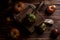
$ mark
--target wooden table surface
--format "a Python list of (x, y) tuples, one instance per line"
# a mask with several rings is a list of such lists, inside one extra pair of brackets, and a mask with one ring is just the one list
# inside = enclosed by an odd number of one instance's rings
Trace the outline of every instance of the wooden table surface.
[[(43, 11), (42, 14), (40, 11), (40, 15), (41, 13), (44, 17), (45, 18), (53, 19), (54, 21), (54, 23), (52, 27), (47, 29), (42, 35), (38, 35), (35, 33), (32, 34), (32, 36), (31, 34), (29, 38), (23, 38), (23, 40), (50, 40), (49, 35), (52, 29), (56, 27), (58, 27), (59, 31), (60, 29), (60, 0), (54, 0), (56, 1), (55, 5), (57, 6), (57, 10), (50, 16), (46, 16)], [(3, 31), (6, 30), (5, 31), (9, 31), (4, 29), (6, 29), (7, 28), (4, 27), (0, 28), (0, 30), (3, 30), (0, 32), (1, 33), (0, 36), (0, 40), (6, 40), (6, 35), (2, 32)], [(57, 40), (60, 40), (60, 36), (58, 36)], [(5, 35), (2, 35), (3, 34)]]
[[(57, 10), (50, 16), (43, 16), (50, 19), (53, 19), (54, 21), (54, 23), (52, 27), (44, 32), (44, 34), (40, 36), (39, 34), (38, 36), (36, 35), (30, 38), (27, 39), (30, 40), (51, 40), (49, 39), (49, 35), (51, 31), (51, 29), (52, 29), (56, 27), (58, 27), (59, 31), (60, 29), (60, 0), (55, 0), (56, 3), (54, 4), (57, 6)], [(60, 40), (60, 36), (58, 36), (57, 40)]]
[[(50, 40), (49, 37), (49, 35), (52, 29), (56, 27), (60, 30), (60, 0), (55, 0), (56, 3), (55, 4), (57, 7), (56, 11), (50, 16), (47, 16), (42, 13), (39, 14), (41, 14), (45, 17), (43, 18), (53, 19), (54, 21), (54, 23), (52, 27), (47, 29), (43, 34), (44, 35), (37, 35), (33, 33), (33, 36), (32, 37), (27, 39), (28, 40)], [(60, 36), (58, 36), (57, 40), (60, 40)]]

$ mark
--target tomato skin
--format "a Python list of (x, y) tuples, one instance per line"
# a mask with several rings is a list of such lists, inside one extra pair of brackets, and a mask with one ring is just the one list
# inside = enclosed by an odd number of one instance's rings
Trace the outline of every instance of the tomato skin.
[(55, 39), (59, 36), (59, 32), (58, 29), (53, 29), (51, 32), (50, 37), (54, 39)]
[(25, 7), (25, 3), (21, 2), (19, 2), (15, 4), (14, 7), (15, 12), (19, 12), (23, 11)]
[(18, 38), (20, 35), (20, 33), (18, 29), (14, 28), (12, 28), (10, 32), (10, 36), (13, 38)]
[(50, 14), (51, 13), (55, 12), (56, 8), (56, 6), (54, 5), (50, 5), (52, 6), (48, 6), (47, 10)]

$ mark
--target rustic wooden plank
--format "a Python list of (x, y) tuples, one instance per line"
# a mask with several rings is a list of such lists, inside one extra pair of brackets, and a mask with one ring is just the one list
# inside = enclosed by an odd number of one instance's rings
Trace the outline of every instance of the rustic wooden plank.
[(56, 10), (51, 16), (60, 16), (60, 10)]
[(49, 40), (49, 38), (29, 38), (26, 40)]
[[(33, 38), (31, 38), (30, 40), (49, 40), (49, 34), (50, 34), (50, 32), (52, 30), (52, 28), (54, 28), (55, 26), (58, 26), (58, 28), (60, 28), (60, 1), (57, 0), (56, 4), (55, 4), (57, 7), (56, 11), (51, 16), (48, 16), (50, 19), (53, 19), (55, 23), (54, 24), (50, 30), (50, 31), (45, 31), (44, 34), (42, 36), (39, 36), (39, 37), (37, 36), (35, 37), (34, 35)], [(60, 36), (57, 38), (57, 40), (60, 40)], [(34, 39), (34, 38), (38, 37), (37, 39)], [(39, 39), (39, 38), (42, 38), (42, 39)], [(45, 39), (44, 39), (45, 38)], [(29, 40), (29, 39), (28, 40)]]
[(57, 10), (60, 10), (60, 3), (59, 5), (55, 5), (57, 6)]

